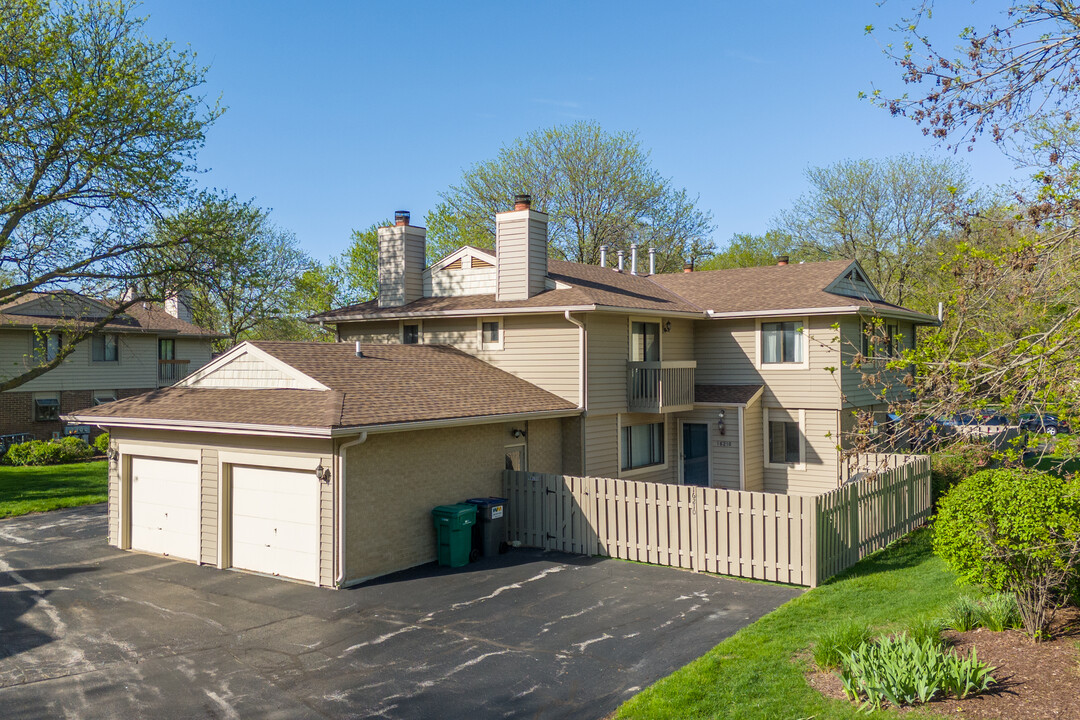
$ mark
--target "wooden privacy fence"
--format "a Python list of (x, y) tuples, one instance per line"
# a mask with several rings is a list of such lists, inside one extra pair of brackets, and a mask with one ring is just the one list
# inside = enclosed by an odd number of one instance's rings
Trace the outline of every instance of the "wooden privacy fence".
[(506, 470), (503, 477), (507, 507), (509, 539), (527, 546), (587, 555), (600, 555), (700, 571), (809, 586), (814, 586), (923, 522), (929, 513), (929, 459), (911, 456), (914, 460), (821, 496), (786, 495), (602, 478), (586, 478)]

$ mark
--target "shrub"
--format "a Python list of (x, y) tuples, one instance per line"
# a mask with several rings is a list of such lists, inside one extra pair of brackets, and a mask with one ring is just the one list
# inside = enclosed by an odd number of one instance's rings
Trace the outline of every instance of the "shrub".
[(957, 632), (967, 632), (979, 626), (981, 611), (979, 603), (975, 599), (962, 594), (947, 606), (942, 621), (945, 626)]
[(1034, 639), (1044, 638), (1057, 609), (1066, 603), (1068, 590), (1080, 571), (1080, 482), (1068, 482), (1049, 474), (1033, 470), (1001, 469), (979, 472), (962, 481), (941, 500), (933, 525), (933, 546), (935, 551), (963, 581), (986, 586), (999, 592), (1009, 592), (1016, 597), (1025, 630)]
[(36, 440), (12, 445), (4, 457), (5, 462), (11, 465), (26, 466), (37, 466), (68, 463), (88, 458), (94, 455), (93, 449), (84, 441), (76, 437), (67, 437), (60, 440), (48, 441), (42, 441)]
[(985, 468), (990, 462), (992, 455), (990, 447), (985, 444), (969, 445), (958, 444), (944, 449), (931, 455), (931, 498), (934, 505), (953, 487), (966, 478)]
[(925, 703), (935, 698), (951, 694), (962, 699), (973, 693), (981, 692), (995, 682), (990, 673), (995, 669), (978, 661), (974, 649), (967, 659), (945, 650), (931, 639), (918, 642), (904, 634), (861, 645), (842, 659), (840, 675), (845, 695), (855, 702), (860, 702), (863, 709), (880, 709), (886, 700), (896, 706)]
[(103, 455), (108, 453), (110, 437), (108, 433), (103, 433), (96, 437), (93, 442), (93, 446), (98, 453)]
[(814, 643), (813, 656), (815, 663), (823, 670), (839, 667), (842, 657), (872, 638), (871, 629), (864, 623), (850, 621), (845, 623), (837, 623), (827, 628)]
[(996, 593), (980, 600), (978, 608), (978, 624), (990, 630), (996, 632), (1023, 627), (1016, 597), (1008, 593)]

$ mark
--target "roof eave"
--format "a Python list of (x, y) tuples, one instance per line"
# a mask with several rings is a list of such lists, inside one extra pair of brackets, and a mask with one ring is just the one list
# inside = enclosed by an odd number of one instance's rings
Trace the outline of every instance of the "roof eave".
[(866, 313), (874, 313), (882, 316), (893, 317), (915, 320), (922, 324), (938, 324), (937, 319), (925, 314), (901, 309), (892, 309), (863, 305), (801, 308), (790, 308), (729, 312), (717, 312), (713, 310), (706, 311), (709, 318), (714, 319), (738, 319), (762, 317), (778, 317), (820, 315), (842, 315)]
[(82, 415), (76, 413), (60, 416), (65, 422), (91, 425), (99, 427), (118, 427), (138, 429), (167, 430), (190, 432), (212, 432), (226, 434), (246, 434), (272, 436), (305, 437), (331, 437), (332, 427), (320, 427), (294, 426), (188, 420), (171, 420), (148, 418), (134, 418)]
[(584, 411), (581, 407), (576, 407), (567, 409), (532, 411), (494, 415), (472, 416), (392, 423), (351, 425), (333, 428), (332, 437), (350, 436), (365, 432), (371, 434), (419, 430), (468, 425), (492, 424), (522, 420), (531, 420), (554, 419), (578, 415)]

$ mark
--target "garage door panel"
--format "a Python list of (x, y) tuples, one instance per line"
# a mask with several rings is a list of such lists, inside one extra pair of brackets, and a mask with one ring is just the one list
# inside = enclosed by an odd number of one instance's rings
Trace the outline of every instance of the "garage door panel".
[(316, 582), (318, 577), (319, 501), (319, 482), (310, 471), (298, 471), (246, 466), (232, 466), (232, 563), (235, 567)]
[(193, 560), (198, 560), (200, 537), (198, 463), (192, 462), (142, 457), (133, 457), (131, 461), (131, 548)]

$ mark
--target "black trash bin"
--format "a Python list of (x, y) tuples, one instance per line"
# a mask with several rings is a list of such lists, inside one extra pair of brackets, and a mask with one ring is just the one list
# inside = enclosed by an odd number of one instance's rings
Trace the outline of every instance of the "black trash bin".
[(495, 497), (469, 499), (464, 502), (477, 506), (477, 522), (473, 529), (473, 549), (480, 551), (480, 555), (486, 557), (492, 557), (506, 550), (506, 521), (505, 514), (507, 499)]

